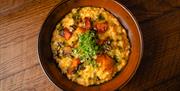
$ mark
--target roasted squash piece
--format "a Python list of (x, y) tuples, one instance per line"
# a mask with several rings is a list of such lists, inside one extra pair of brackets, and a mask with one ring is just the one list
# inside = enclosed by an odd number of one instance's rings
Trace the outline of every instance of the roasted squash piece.
[(80, 63), (80, 59), (76, 58), (77, 59), (73, 59), (71, 64), (67, 71), (68, 74), (73, 74), (74, 72), (74, 70), (75, 72), (77, 68)]
[(64, 28), (64, 38), (67, 40), (69, 40), (72, 34), (69, 30), (68, 28)]
[(110, 72), (108, 73), (113, 73), (115, 69), (114, 64), (114, 63), (113, 59), (106, 54), (101, 54), (97, 56), (96, 62), (100, 64), (100, 69), (106, 71)]
[(99, 33), (104, 33), (108, 28), (108, 22), (95, 22), (94, 27), (98, 32)]

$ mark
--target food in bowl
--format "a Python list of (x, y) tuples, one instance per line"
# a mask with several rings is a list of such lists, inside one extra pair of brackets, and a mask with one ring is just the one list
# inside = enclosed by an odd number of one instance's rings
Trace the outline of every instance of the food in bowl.
[(127, 32), (122, 26), (116, 17), (114, 16), (103, 8), (93, 7), (82, 7), (78, 8), (75, 8), (69, 13), (57, 24), (55, 29), (52, 35), (51, 43), (51, 47), (53, 55), (54, 60), (55, 59), (59, 66), (63, 74), (65, 74), (68, 78), (77, 83), (84, 86), (95, 85), (106, 82), (106, 81), (110, 80), (119, 72), (124, 68), (128, 60), (130, 52), (130, 45), (128, 37), (126, 32)]

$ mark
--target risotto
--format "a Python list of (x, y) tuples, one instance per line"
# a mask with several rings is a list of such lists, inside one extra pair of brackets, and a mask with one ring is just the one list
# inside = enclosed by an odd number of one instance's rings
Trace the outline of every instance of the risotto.
[(84, 86), (95, 85), (105, 82), (112, 79), (115, 75), (118, 72), (122, 70), (125, 66), (128, 60), (128, 59), (130, 52), (130, 44), (127, 35), (126, 31), (115, 17), (110, 13), (104, 9), (103, 8), (91, 7), (82, 7), (80, 8), (75, 8), (69, 13), (57, 24), (52, 36), (51, 43), (51, 47), (54, 59), (55, 59), (63, 74), (64, 74), (68, 77), (67, 78), (79, 84)]

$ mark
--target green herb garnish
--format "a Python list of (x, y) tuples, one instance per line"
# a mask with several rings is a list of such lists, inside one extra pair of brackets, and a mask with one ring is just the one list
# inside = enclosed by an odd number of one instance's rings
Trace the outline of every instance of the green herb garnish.
[(99, 20), (105, 20), (105, 18), (101, 13), (98, 17)]
[(72, 18), (76, 21), (80, 19), (80, 13), (79, 13), (81, 9), (79, 9), (76, 11), (77, 12), (73, 14)]
[(71, 17), (76, 21), (80, 19), (80, 14), (79, 13), (76, 13)]
[(95, 32), (96, 31), (90, 30), (85, 33), (79, 36), (79, 45), (77, 49), (76, 47), (73, 51), (73, 53), (78, 54), (79, 58), (80, 56), (81, 62), (87, 61), (87, 63), (94, 65), (94, 61), (92, 57), (96, 55), (99, 50), (99, 46), (96, 44), (96, 40), (97, 36)]
[(62, 24), (60, 23), (59, 22), (56, 26), (56, 29), (60, 31), (63, 30)]
[(61, 23), (58, 23), (56, 26), (57, 31), (58, 29), (58, 34), (62, 36), (63, 34), (63, 27)]

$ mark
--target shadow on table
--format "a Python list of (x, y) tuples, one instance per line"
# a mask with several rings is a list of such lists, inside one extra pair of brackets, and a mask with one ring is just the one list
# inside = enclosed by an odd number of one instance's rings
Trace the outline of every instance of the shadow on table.
[(179, 32), (180, 26), (180, 12), (178, 8), (176, 8), (168, 6), (164, 9), (165, 2), (160, 2), (162, 3), (157, 4), (158, 0), (154, 1), (150, 0), (145, 1), (143, 0), (127, 0), (129, 1), (122, 0), (121, 3), (122, 3), (126, 6), (127, 6), (137, 19), (139, 23), (143, 37), (144, 45), (144, 51), (140, 66), (139, 67), (134, 77), (133, 78), (122, 90), (129, 91), (137, 91), (153, 89), (163, 91), (163, 89), (165, 89), (170, 88), (167, 86), (171, 86), (171, 90), (175, 90), (179, 88), (178, 85), (179, 83), (180, 85), (180, 81), (177, 81), (177, 79), (180, 79), (180, 67), (180, 36), (180, 30)]

